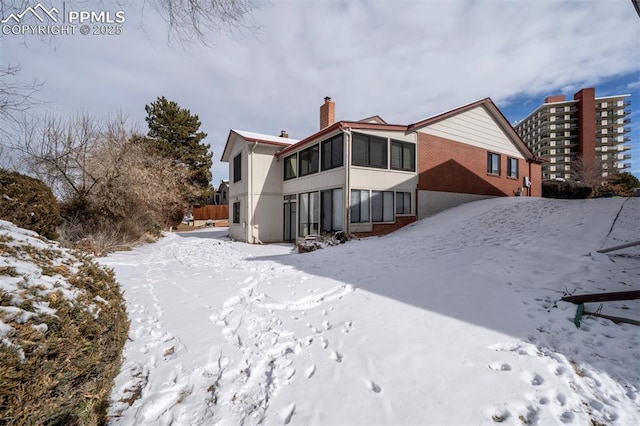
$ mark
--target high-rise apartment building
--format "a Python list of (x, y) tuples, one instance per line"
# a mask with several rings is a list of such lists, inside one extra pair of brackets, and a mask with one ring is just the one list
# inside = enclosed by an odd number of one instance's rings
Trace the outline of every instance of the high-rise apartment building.
[(514, 128), (534, 154), (548, 160), (542, 167), (543, 179), (580, 179), (578, 168), (588, 168), (604, 178), (616, 172), (621, 172), (630, 167), (629, 122), (629, 95), (620, 95), (595, 98), (595, 88), (583, 88), (575, 94), (573, 100), (566, 100), (564, 95), (548, 96), (543, 104), (521, 121), (516, 124)]

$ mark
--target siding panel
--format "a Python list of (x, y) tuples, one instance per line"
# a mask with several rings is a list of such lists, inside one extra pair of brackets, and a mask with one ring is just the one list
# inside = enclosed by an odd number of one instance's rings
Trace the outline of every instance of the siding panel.
[(473, 109), (438, 122), (417, 131), (419, 132), (432, 135), (481, 148), (495, 152), (508, 155), (515, 158), (524, 159), (524, 157), (505, 133), (481, 105)]

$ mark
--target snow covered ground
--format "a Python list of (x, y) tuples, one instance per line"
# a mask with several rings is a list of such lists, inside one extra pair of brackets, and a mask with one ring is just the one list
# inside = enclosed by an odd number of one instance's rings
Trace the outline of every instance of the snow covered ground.
[[(111, 413), (113, 424), (193, 425), (216, 424), (442, 424), (446, 425), (487, 424), (640, 424), (640, 327), (586, 316), (580, 329), (573, 324), (576, 306), (559, 300), (565, 294), (640, 290), (640, 247), (630, 248), (606, 255), (595, 253), (599, 249), (640, 239), (640, 198), (568, 201), (526, 198), (501, 198), (464, 205), (405, 228), (389, 236), (356, 241), (306, 254), (295, 254), (289, 245), (254, 246), (226, 240), (226, 229), (168, 235), (157, 243), (101, 258), (103, 264), (113, 267), (124, 291), (131, 320), (130, 339), (125, 348), (123, 367), (113, 390)], [(601, 313), (640, 320), (640, 301), (606, 302)]]

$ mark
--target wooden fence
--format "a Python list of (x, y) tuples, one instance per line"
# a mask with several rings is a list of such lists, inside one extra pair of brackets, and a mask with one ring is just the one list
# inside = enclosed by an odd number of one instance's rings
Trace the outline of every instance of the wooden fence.
[(229, 205), (205, 205), (203, 206), (193, 206), (193, 216), (194, 220), (223, 220), (229, 218)]

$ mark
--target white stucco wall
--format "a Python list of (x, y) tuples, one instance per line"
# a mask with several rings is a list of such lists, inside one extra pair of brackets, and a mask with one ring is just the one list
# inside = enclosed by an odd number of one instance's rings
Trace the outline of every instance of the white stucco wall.
[(248, 224), (249, 228), (247, 232), (248, 242), (253, 243), (262, 243), (282, 241), (283, 235), (283, 207), (282, 184), (282, 167), (275, 154), (281, 148), (271, 145), (259, 144), (255, 146), (249, 146), (249, 162), (252, 172), (250, 178), (249, 192), (248, 197), (252, 214)]

